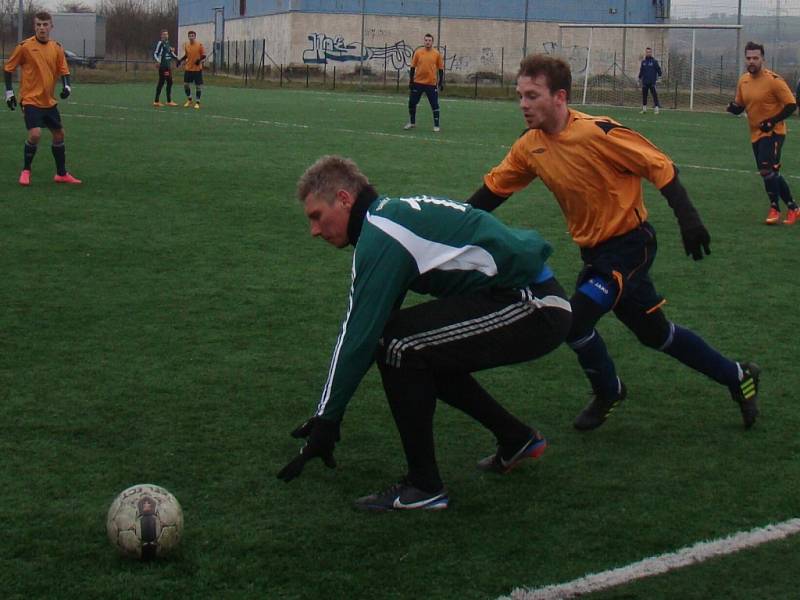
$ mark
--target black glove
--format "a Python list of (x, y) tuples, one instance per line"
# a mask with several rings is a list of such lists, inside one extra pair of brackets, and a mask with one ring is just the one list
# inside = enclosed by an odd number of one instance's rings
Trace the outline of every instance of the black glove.
[(277, 473), (277, 478), (281, 479), (287, 483), (301, 474), (306, 462), (317, 457), (321, 458), (326, 466), (330, 468), (336, 468), (336, 462), (332, 454), (336, 443), (340, 440), (340, 423), (318, 417), (313, 417), (291, 432), (291, 436), (297, 438), (306, 438), (306, 444), (300, 449), (300, 454), (291, 461)]
[(15, 97), (12, 92), (12, 94), (6, 98), (6, 103), (9, 109), (13, 111), (17, 105), (17, 102)]
[(769, 132), (773, 130), (775, 125), (775, 124), (772, 120), (768, 119), (767, 120), (761, 121), (759, 124), (759, 129), (763, 132)]
[(726, 111), (735, 115), (739, 115), (740, 114), (744, 111), (744, 107), (738, 105), (734, 102), (730, 102), (726, 109)]
[(669, 205), (673, 210), (678, 222), (685, 251), (687, 255), (691, 255), (694, 260), (702, 260), (704, 250), (706, 255), (710, 255), (710, 235), (702, 222), (685, 189), (679, 179), (676, 168), (674, 177), (670, 183), (659, 190), (667, 200)]
[(703, 259), (703, 250), (706, 255), (710, 255), (710, 234), (702, 223), (699, 220), (695, 223), (685, 225), (679, 222), (682, 240), (685, 251), (687, 255), (691, 255), (695, 261)]
[(442, 82), (441, 81), (438, 85), (438, 89), (439, 91), (443, 91), (444, 87), (444, 83)]
[(60, 94), (60, 99), (65, 99), (69, 97), (71, 93), (71, 89), (69, 86), (65, 86), (62, 90)]
[(413, 81), (410, 81), (409, 84), (409, 90), (414, 91), (415, 87), (415, 85)]
[(199, 66), (201, 62), (201, 59), (197, 59), (194, 64)]

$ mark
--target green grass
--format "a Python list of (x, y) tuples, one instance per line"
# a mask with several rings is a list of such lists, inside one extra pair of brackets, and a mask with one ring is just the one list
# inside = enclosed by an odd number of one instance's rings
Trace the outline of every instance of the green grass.
[[(723, 114), (662, 113), (658, 116), (598, 107), (640, 131), (673, 156), (712, 237), (712, 256), (696, 264), (683, 255), (675, 219), (659, 194), (646, 184), (648, 208), (661, 240), (653, 275), (672, 319), (699, 332), (726, 354), (762, 363), (762, 419), (747, 433), (726, 390), (657, 352), (645, 349), (612, 317), (599, 324), (630, 392), (628, 401), (596, 433), (578, 434), (570, 422), (586, 401), (587, 384), (570, 349), (564, 347), (536, 362), (480, 374), (480, 378), (510, 409), (544, 431), (552, 445), (543, 459), (504, 478), (478, 473), (473, 463), (493, 449), (493, 439), (477, 425), (443, 405), (436, 416), (440, 468), (451, 492), (452, 508), (443, 514), (361, 515), (350, 508), (351, 499), (390, 484), (404, 471), (402, 452), (375, 370), (370, 372), (348, 408), (335, 473), (314, 462), (289, 486), (273, 476), (299, 449), (287, 433), (312, 413), (327, 372), (329, 355), (345, 308), (351, 254), (311, 239), (293, 187), (304, 168), (325, 152), (353, 156), (383, 193), (427, 193), (467, 198), (524, 127), (514, 103), (444, 99), (441, 135), (431, 133), (429, 108), (421, 103), (417, 131), (404, 134), (406, 96), (207, 87), (202, 110), (151, 109), (151, 84), (80, 85), (63, 109), (69, 168), (85, 185), (68, 189), (55, 186), (47, 133), (36, 158), (31, 188), (17, 187), (24, 135), (20, 113), (0, 112), (2, 186), (0, 256), (0, 524), (0, 580), (5, 598), (57, 597), (334, 598), (496, 598), (519, 586), (535, 587), (569, 580), (710, 539), (799, 516), (800, 460), (796, 326), (800, 291), (795, 264), (800, 228), (762, 226), (767, 207), (743, 121)], [(795, 595), (800, 542), (795, 538), (599, 594), (600, 598), (785, 598)], [(181, 555), (156, 564), (131, 563), (116, 557), (105, 538), (104, 514), (117, 492), (140, 481), (163, 484), (180, 499), (187, 519)], [(555, 202), (538, 182), (497, 210), (508, 223), (538, 228), (557, 248), (552, 263), (564, 286), (570, 288), (581, 264)], [(790, 184), (800, 191), (800, 152), (791, 132), (782, 162)]]

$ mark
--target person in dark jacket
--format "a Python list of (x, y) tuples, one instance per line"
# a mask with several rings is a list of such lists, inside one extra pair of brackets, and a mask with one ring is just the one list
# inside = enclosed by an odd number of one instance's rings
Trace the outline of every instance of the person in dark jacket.
[(648, 96), (648, 90), (652, 93), (655, 114), (659, 114), (660, 105), (657, 92), (655, 86), (657, 80), (662, 74), (661, 68), (657, 60), (653, 57), (651, 48), (647, 47), (645, 51), (645, 57), (641, 63), (638, 79), (642, 87), (642, 109), (641, 113), (646, 113)]

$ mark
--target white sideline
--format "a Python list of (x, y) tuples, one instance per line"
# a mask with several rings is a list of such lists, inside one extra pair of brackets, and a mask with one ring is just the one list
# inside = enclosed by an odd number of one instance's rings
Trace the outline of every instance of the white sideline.
[(501, 597), (496, 600), (559, 600), (596, 592), (676, 569), (700, 563), (711, 558), (726, 555), (800, 533), (800, 518), (794, 518), (783, 522), (734, 534), (725, 538), (696, 544), (676, 551), (645, 559), (627, 566), (587, 575), (566, 583), (547, 586), (535, 589), (515, 588), (509, 596)]
[[(453, 140), (443, 137), (419, 137), (415, 135), (366, 130), (359, 130), (344, 128), (329, 128), (329, 132), (368, 135), (379, 137), (388, 137), (402, 139), (415, 139), (423, 142), (494, 148), (507, 151), (510, 147), (509, 145), (501, 145), (497, 146), (475, 141)], [(247, 123), (253, 123), (277, 127), (311, 129), (310, 125), (304, 124), (262, 120), (253, 120), (246, 118), (212, 114), (210, 118)], [(679, 167), (683, 168), (752, 175), (757, 172), (754, 170), (738, 169), (679, 163)], [(130, 110), (141, 112), (153, 112), (149, 109), (125, 107), (120, 106), (82, 102), (70, 102), (76, 105), (94, 107)], [(800, 179), (800, 175), (794, 175), (782, 174), (784, 178), (793, 179)], [(333, 94), (329, 92), (314, 92), (318, 94)], [(113, 117), (96, 117), (114, 120)], [(80, 115), (86, 118), (93, 118), (88, 115)], [(117, 116), (116, 120), (123, 120)]]

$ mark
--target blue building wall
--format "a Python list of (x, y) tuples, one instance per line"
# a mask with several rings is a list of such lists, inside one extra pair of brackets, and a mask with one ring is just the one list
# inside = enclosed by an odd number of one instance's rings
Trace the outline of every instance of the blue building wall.
[[(588, 23), (657, 23), (662, 21), (656, 18), (658, 1), (647, 0), (440, 0), (362, 0), (285, 0), (179, 0), (179, 25), (183, 26), (213, 21), (213, 8), (223, 6), (226, 20), (292, 12), (346, 14), (362, 14), (362, 7), (366, 14), (417, 17), (439, 17), (440, 6), (442, 19), (490, 19), (516, 21), (524, 21), (527, 2), (529, 21), (542, 21)], [(239, 15), (244, 1), (245, 15)], [(627, 15), (623, 14), (627, 3)]]

